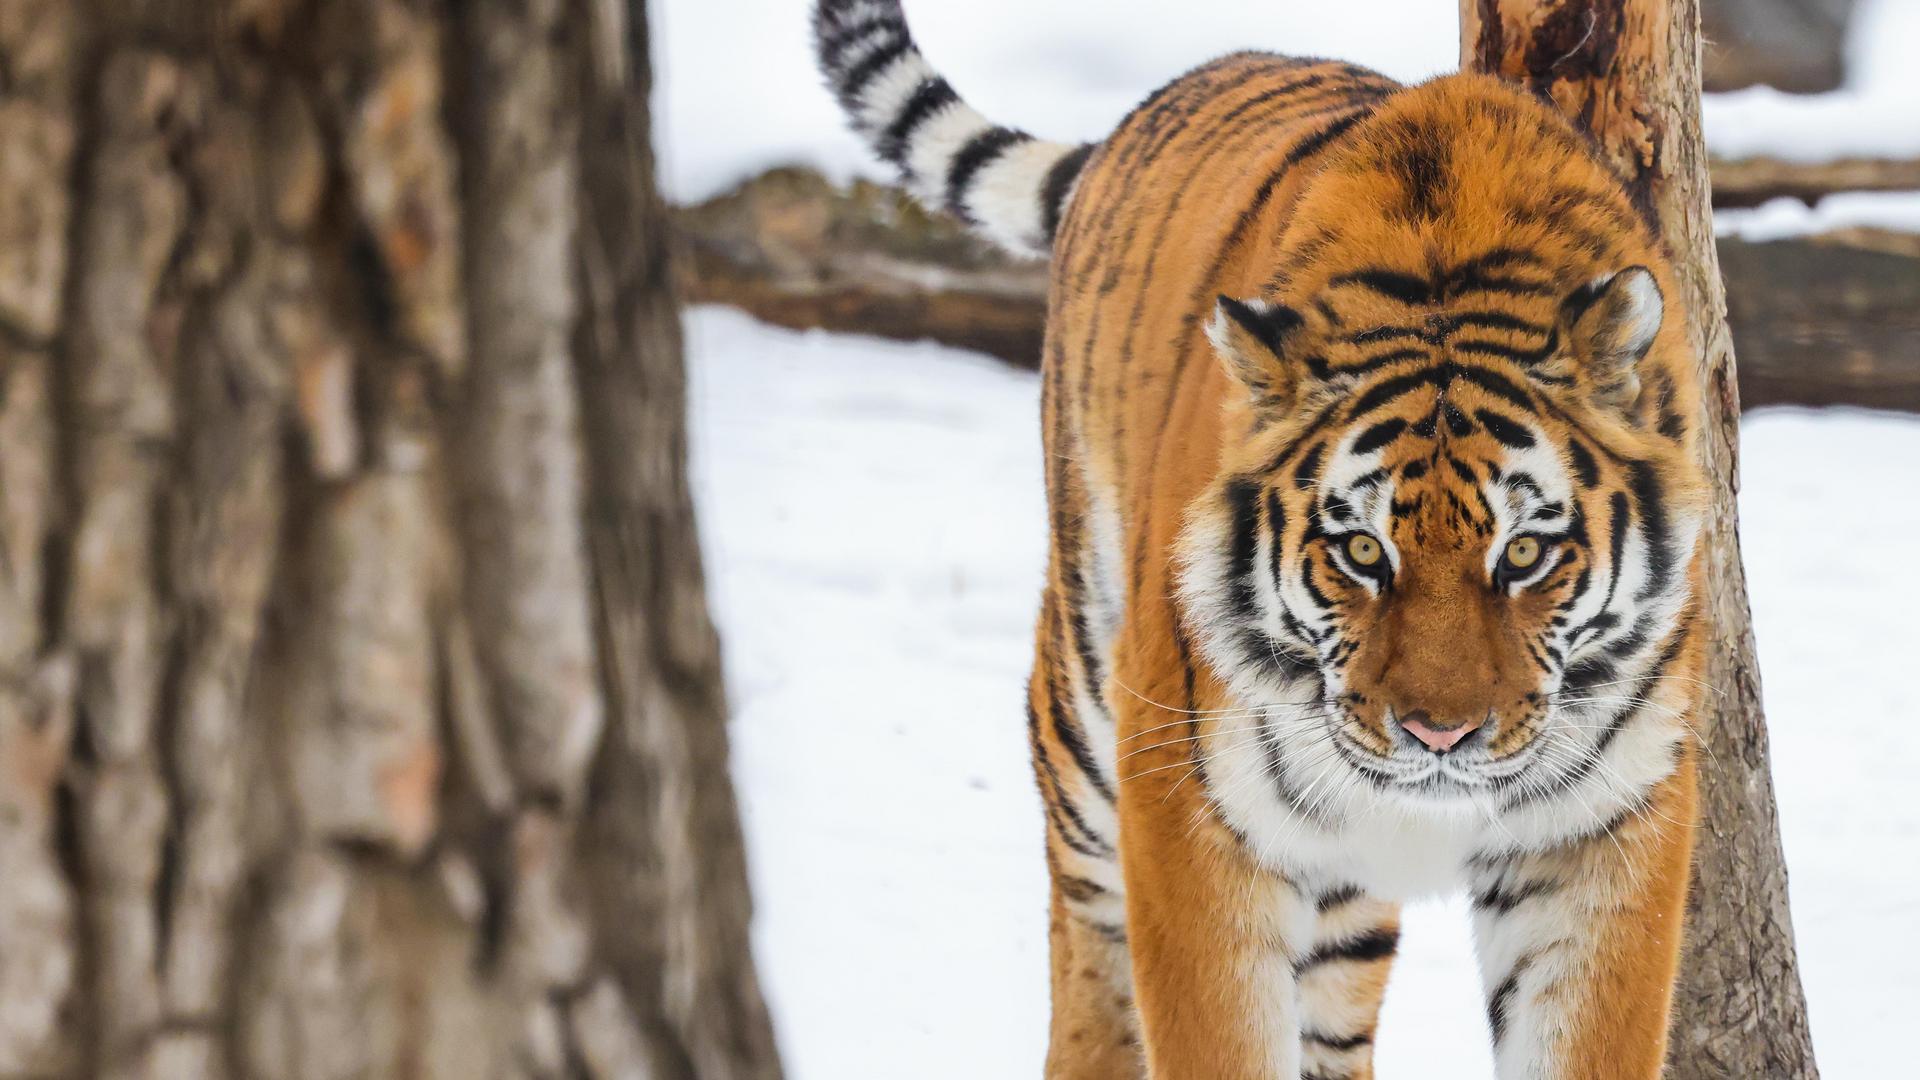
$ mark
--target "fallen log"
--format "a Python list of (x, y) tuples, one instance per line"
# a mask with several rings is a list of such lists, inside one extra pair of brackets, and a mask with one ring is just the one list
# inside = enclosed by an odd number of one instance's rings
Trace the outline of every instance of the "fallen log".
[(1727, 288), (1728, 317), (1739, 352), (1739, 384), (1743, 405), (1851, 405), (1920, 412), (1920, 236), (1865, 230), (1850, 230), (1823, 236), (1764, 242), (1722, 238), (1717, 245)]
[(1897, 191), (1920, 190), (1920, 160), (1855, 158), (1823, 162), (1798, 162), (1763, 157), (1743, 159), (1716, 159), (1710, 164), (1715, 208), (1752, 207), (1778, 197), (1796, 198), (1811, 204), (1826, 195), (1844, 191)]
[[(775, 169), (714, 200), (678, 211), (683, 295), (691, 301), (734, 305), (776, 325), (870, 334), (902, 340), (929, 339), (986, 353), (1023, 368), (1038, 367), (1045, 310), (1045, 266), (1005, 256), (942, 216), (928, 214), (892, 187), (864, 182), (841, 188), (808, 169)], [(1867, 230), (1849, 231), (1765, 243), (1726, 238), (1718, 241), (1733, 332), (1740, 350), (1740, 388), (1744, 405), (1849, 405), (1920, 412), (1920, 236)]]
[(1044, 264), (1011, 258), (943, 216), (929, 214), (898, 189), (862, 180), (842, 189), (808, 168), (773, 169), (710, 201), (676, 211), (684, 256), (679, 262), (687, 301), (730, 304), (778, 326), (864, 333), (901, 340), (929, 339), (982, 352), (1024, 367), (1036, 367), (1040, 356), (1046, 277)]

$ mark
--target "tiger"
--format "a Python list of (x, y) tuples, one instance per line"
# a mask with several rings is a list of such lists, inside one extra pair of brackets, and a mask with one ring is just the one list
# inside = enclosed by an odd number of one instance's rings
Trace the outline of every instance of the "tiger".
[(897, 0), (818, 0), (813, 20), (818, 66), (853, 124), (914, 195), (1013, 251), (1050, 260), (1040, 402), (1050, 538), (1026, 711), (1050, 877), (1051, 1015), (1044, 1069), (1049, 1080), (1365, 1080), (1405, 900), (1467, 893), (1496, 1073), (1502, 1080), (1640, 1080), (1661, 1074), (1682, 940), (1697, 792), (1705, 640), (1701, 391), (1672, 260), (1650, 218), (1586, 136), (1548, 102), (1490, 76), (1457, 72), (1407, 86), (1356, 64), (1245, 51), (1203, 64), (1150, 95), (1097, 144), (1048, 141), (986, 119), (918, 51)]

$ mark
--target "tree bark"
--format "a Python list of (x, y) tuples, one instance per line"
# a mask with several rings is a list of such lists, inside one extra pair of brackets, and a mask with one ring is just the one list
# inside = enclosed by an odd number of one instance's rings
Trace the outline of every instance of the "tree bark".
[(1718, 481), (1702, 541), (1708, 562), (1706, 602), (1714, 632), (1706, 671), (1711, 686), (1698, 727), (1706, 749), (1701, 820), (1689, 908), (1686, 961), (1674, 1013), (1671, 1066), (1675, 1080), (1733, 1077), (1817, 1078), (1794, 946), (1750, 616), (1739, 550), (1736, 511), (1739, 398), (1724, 295), (1712, 233), (1707, 163), (1700, 127), (1699, 0), (1462, 0), (1463, 66), (1512, 78), (1555, 102), (1587, 128), (1621, 171), (1636, 202), (1657, 222), (1672, 251), (1701, 366), (1705, 465)]
[(13, 0), (0, 6), (0, 876), (0, 1078), (778, 1077), (771, 1030), (748, 955), (745, 859), (726, 769), (725, 708), (685, 474), (684, 380), (650, 141), (646, 26), (639, 0)]

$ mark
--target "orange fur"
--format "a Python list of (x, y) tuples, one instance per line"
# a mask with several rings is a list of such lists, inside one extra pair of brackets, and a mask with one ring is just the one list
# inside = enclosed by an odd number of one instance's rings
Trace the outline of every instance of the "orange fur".
[[(1337, 284), (1362, 268), (1430, 279), (1501, 248), (1525, 252), (1553, 290), (1510, 297), (1502, 310), (1518, 321), (1558, 326), (1567, 292), (1627, 267), (1648, 267), (1666, 297), (1676, 295), (1662, 249), (1580, 137), (1550, 109), (1493, 80), (1463, 74), (1404, 90), (1358, 68), (1242, 54), (1208, 65), (1158, 93), (1097, 150), (1082, 176), (1057, 240), (1046, 344), (1044, 419), (1054, 534), (1029, 704), (1056, 883), (1052, 1078), (1146, 1073), (1157, 1080), (1273, 1077), (1300, 1069), (1300, 1005), (1286, 989), (1314, 938), (1315, 899), (1225, 823), (1196, 774), (1233, 725), (1197, 714), (1245, 706), (1197, 651), (1180, 593), (1179, 541), (1197, 506), (1296, 443), (1313, 413), (1370, 384), (1340, 372), (1360, 354), (1340, 330), (1438, 321), (1474, 306), (1444, 290), (1418, 303)], [(1485, 591), (1482, 558), (1441, 502), (1466, 496), (1457, 478), (1432, 476), (1430, 506), (1396, 526), (1395, 543), (1420, 557), (1396, 600), (1354, 605), (1348, 733), (1362, 747), (1393, 739), (1394, 714), (1496, 715), (1493, 754), (1521, 754), (1539, 721), (1519, 645), (1553, 612), (1546, 593), (1511, 599)], [(1573, 1016), (1556, 1048), (1555, 1078), (1657, 1076), (1678, 949), (1693, 809), (1693, 764), (1686, 758), (1641, 813), (1615, 831), (1538, 858), (1542, 871), (1591, 879), (1599, 893), (1588, 952), (1570, 961), (1575, 983), (1557, 989)], [(1571, 341), (1537, 369), (1556, 383), (1535, 390), (1573, 419), (1540, 421), (1553, 441), (1591, 440), (1603, 474), (1587, 509), (1602, 517), (1624, 460), (1651, 462), (1670, 514), (1697, 512), (1702, 485), (1693, 465), (1696, 392), (1678, 313), (1669, 312), (1634, 386)], [(1319, 378), (1291, 358), (1268, 355), (1229, 327), (1227, 348), (1245, 363), (1218, 363), (1203, 331), (1218, 295), (1281, 303), (1303, 319), (1297, 335), (1333, 375)], [(1368, 1016), (1331, 1056), (1354, 1078), (1371, 1074), (1364, 1046), (1385, 980), (1385, 958), (1360, 957), (1330, 992), (1352, 998), (1305, 1010)], [(1087, 702), (1111, 708), (1118, 775), (1099, 787)], [(1076, 649), (1105, 609), (1123, 612), (1108, 656)], [(1686, 615), (1671, 668), (1674, 678), (1698, 674), (1698, 636)], [(1116, 836), (1124, 889), (1092, 883), (1103, 839)], [(1499, 407), (1498, 393), (1460, 384), (1440, 392), (1460, 408)], [(1136, 1066), (1133, 1031), (1111, 988), (1132, 985), (1144, 1056)], [(1509, 350), (1538, 344), (1524, 333), (1489, 325), (1482, 336)], [(1131, 970), (1093, 979), (1080, 965), (1094, 952)], [(1124, 896), (1124, 926), (1086, 914), (1117, 894)], [(1322, 590), (1353, 587), (1327, 565), (1314, 572)], [(1570, 583), (1585, 564), (1577, 552), (1550, 577)], [(1118, 833), (1090, 820), (1110, 795)], [(1117, 595), (1089, 599), (1106, 572), (1118, 574)], [(1290, 510), (1306, 498), (1282, 481), (1274, 489)], [(1392, 934), (1392, 908), (1383, 908), (1376, 932)], [(1492, 436), (1460, 436), (1463, 453)], [(1416, 423), (1425, 398), (1400, 417)]]

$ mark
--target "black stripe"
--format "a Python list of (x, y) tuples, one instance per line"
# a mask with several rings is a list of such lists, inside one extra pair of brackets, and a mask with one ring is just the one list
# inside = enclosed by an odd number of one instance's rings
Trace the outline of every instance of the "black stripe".
[(1352, 446), (1351, 453), (1358, 455), (1368, 454), (1387, 446), (1405, 430), (1408, 424), (1401, 418), (1391, 418), (1376, 424), (1369, 428), (1358, 437)]
[(1472, 365), (1452, 365), (1458, 376), (1506, 400), (1531, 416), (1539, 411), (1530, 394), (1503, 376), (1488, 369)]
[(1469, 327), (1502, 330), (1539, 335), (1551, 335), (1554, 331), (1553, 327), (1532, 322), (1504, 312), (1488, 311), (1456, 313), (1440, 321), (1446, 333)]
[(1558, 291), (1551, 280), (1520, 275), (1481, 273), (1472, 273), (1449, 280), (1449, 294), (1481, 291), (1516, 295), (1549, 296)]
[(1078, 902), (1084, 903), (1108, 894), (1109, 890), (1094, 882), (1075, 876), (1056, 872), (1053, 879), (1055, 884), (1068, 899)]
[(1302, 588), (1323, 615), (1334, 608), (1333, 602), (1318, 588), (1313, 579), (1315, 565), (1310, 553), (1303, 555), (1300, 581)]
[(1452, 277), (1506, 268), (1517, 264), (1534, 267), (1544, 267), (1545, 263), (1542, 257), (1533, 251), (1509, 247), (1497, 247), (1458, 265), (1449, 272)]
[(1235, 131), (1231, 125), (1243, 115), (1259, 108), (1268, 102), (1310, 90), (1327, 82), (1327, 75), (1309, 75), (1304, 79), (1295, 79), (1290, 83), (1282, 83), (1278, 86), (1270, 86), (1244, 99), (1213, 121), (1213, 131), (1230, 135)]
[(1382, 483), (1387, 478), (1388, 470), (1382, 466), (1372, 469), (1351, 481), (1348, 487), (1348, 493), (1359, 493), (1370, 489)]
[(1497, 884), (1483, 891), (1475, 892), (1472, 903), (1476, 907), (1504, 914), (1509, 913), (1527, 901), (1536, 897), (1550, 894), (1558, 889), (1558, 884), (1546, 879), (1536, 879), (1510, 891)]
[(1283, 161), (1287, 168), (1296, 166), (1310, 156), (1318, 152), (1372, 114), (1370, 109), (1342, 117), (1296, 144)]
[(1074, 148), (1058, 160), (1049, 170), (1041, 189), (1042, 230), (1049, 241), (1056, 234), (1065, 209), (1065, 204), (1074, 182), (1084, 167), (1095, 147), (1091, 142)]
[(1243, 480), (1234, 480), (1227, 485), (1224, 494), (1231, 515), (1228, 578), (1229, 606), (1236, 616), (1246, 619), (1254, 614), (1255, 599), (1252, 570), (1258, 542), (1259, 489), (1256, 484)]
[(1264, 90), (1237, 103), (1211, 124), (1217, 132), (1230, 132), (1230, 126), (1246, 113), (1270, 101), (1299, 92), (1316, 88), (1326, 82), (1326, 74), (1314, 74)]
[[(1504, 482), (1510, 489), (1529, 496), (1543, 503), (1547, 503), (1546, 495), (1532, 474), (1524, 471), (1516, 471), (1506, 476)], [(1553, 502), (1534, 511), (1533, 516), (1550, 518), (1560, 516), (1562, 509), (1555, 509), (1560, 505)]]
[(1316, 913), (1323, 915), (1358, 899), (1364, 895), (1359, 886), (1345, 885), (1336, 888), (1316, 898), (1315, 903)]
[(1330, 375), (1359, 376), (1365, 375), (1388, 365), (1404, 361), (1427, 359), (1430, 354), (1423, 348), (1403, 348), (1370, 357), (1359, 363), (1334, 366), (1325, 372), (1317, 372), (1318, 377), (1325, 379)]
[(1351, 1051), (1370, 1044), (1373, 1040), (1370, 1032), (1340, 1037), (1308, 1029), (1302, 1032), (1302, 1040), (1339, 1052)]
[(1284, 507), (1276, 491), (1269, 491), (1266, 498), (1265, 509), (1269, 539), (1269, 575), (1277, 596), (1281, 591), (1284, 582), (1285, 520)]
[(880, 157), (911, 175), (907, 158), (913, 134), (919, 126), (945, 107), (959, 100), (958, 95), (945, 79), (936, 76), (923, 81), (894, 118), (876, 138), (876, 151)]
[(1294, 473), (1294, 484), (1297, 489), (1304, 490), (1312, 486), (1317, 477), (1325, 449), (1325, 443), (1317, 443), (1304, 454)]
[(1636, 461), (1629, 466), (1629, 484), (1639, 508), (1648, 548), (1649, 580), (1635, 595), (1636, 601), (1646, 601), (1664, 590), (1672, 577), (1674, 553), (1668, 544), (1669, 532), (1662, 488), (1654, 468), (1646, 462)]
[(1577, 477), (1584, 488), (1592, 488), (1598, 484), (1599, 476), (1597, 463), (1592, 455), (1578, 439), (1569, 440), (1568, 449)]
[(1265, 305), (1258, 307), (1222, 294), (1216, 298), (1220, 308), (1276, 358), (1286, 355), (1283, 350), (1286, 337), (1303, 324), (1301, 316), (1291, 308), (1275, 305)]
[(1329, 288), (1350, 285), (1356, 285), (1410, 305), (1431, 304), (1435, 298), (1433, 283), (1422, 277), (1386, 269), (1376, 268), (1342, 275), (1329, 282)]
[(1111, 804), (1115, 801), (1115, 796), (1090, 750), (1076, 717), (1069, 714), (1061, 699), (1056, 697), (1050, 704), (1050, 721), (1056, 736), (1069, 753), (1073, 760), (1101, 797)]
[(1113, 847), (1091, 828), (1068, 799), (1056, 765), (1040, 740), (1038, 715), (1028, 700), (1029, 739), (1032, 756), (1039, 766), (1043, 798), (1049, 817), (1064, 843), (1081, 854), (1093, 858), (1108, 858), (1115, 854)]
[(1014, 146), (1032, 140), (1031, 136), (1012, 128), (994, 127), (983, 131), (967, 142), (955, 155), (950, 165), (947, 180), (947, 207), (954, 215), (971, 224), (979, 223), (965, 208), (965, 197), (968, 189), (977, 173)]
[(1076, 836), (1062, 815), (1057, 790), (1054, 799), (1045, 799), (1045, 791), (1043, 795), (1049, 820), (1056, 832), (1067, 846), (1081, 855), (1089, 858), (1102, 859), (1109, 858), (1114, 853), (1102, 849), (1098, 843)]
[(1295, 966), (1296, 976), (1304, 973), (1316, 967), (1335, 962), (1369, 962), (1393, 956), (1397, 950), (1399, 934), (1397, 930), (1388, 928), (1376, 928), (1350, 938), (1320, 946)]
[(902, 36), (872, 51), (857, 64), (842, 74), (838, 87), (842, 104), (851, 112), (858, 113), (861, 105), (861, 96), (868, 84), (901, 58), (914, 50), (912, 43)]
[(904, 38), (906, 28), (897, 11), (870, 17), (829, 30), (823, 29), (817, 36), (817, 53), (824, 68), (831, 70), (838, 68), (844, 52), (853, 45), (869, 37), (874, 31), (885, 28)]
[(1639, 652), (1652, 637), (1652, 619), (1650, 615), (1643, 615), (1623, 637), (1605, 644), (1602, 651), (1616, 659), (1625, 659)]
[(1436, 336), (1421, 328), (1389, 325), (1376, 327), (1349, 335), (1344, 340), (1351, 344), (1367, 344), (1390, 340), (1411, 340), (1430, 344), (1437, 343)]
[(1447, 346), (1457, 352), (1464, 352), (1497, 357), (1524, 367), (1530, 367), (1540, 364), (1552, 356), (1558, 350), (1558, 334), (1551, 332), (1544, 344), (1534, 349), (1523, 349), (1496, 342), (1480, 339), (1453, 340)]
[(1531, 956), (1521, 958), (1505, 979), (1495, 988), (1488, 1002), (1488, 1017), (1493, 1039), (1496, 1045), (1503, 1039), (1507, 1029), (1511, 1002), (1518, 989), (1518, 980), (1531, 961)]
[(1524, 449), (1533, 446), (1536, 440), (1532, 432), (1524, 426), (1488, 409), (1482, 408), (1475, 410), (1474, 415), (1495, 439), (1509, 448)]
[[(1069, 557), (1063, 550), (1063, 558), (1068, 560), (1072, 568), (1068, 629), (1089, 685), (1096, 688), (1103, 684), (1102, 660), (1098, 655), (1088, 623), (1086, 607), (1089, 596), (1095, 591), (1089, 583), (1085, 565), (1086, 553), (1084, 547), (1076, 547)], [(1096, 692), (1094, 696), (1097, 702), (1101, 696)]]
[(1444, 385), (1450, 378), (1449, 365), (1442, 364), (1437, 366), (1392, 377), (1375, 384), (1349, 408), (1347, 415), (1350, 421), (1422, 387)]
[(1610, 500), (1610, 577), (1605, 601), (1602, 606), (1602, 614), (1611, 606), (1621, 574), (1623, 553), (1629, 514), (1629, 501), (1625, 493), (1616, 490)]

